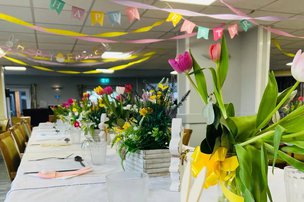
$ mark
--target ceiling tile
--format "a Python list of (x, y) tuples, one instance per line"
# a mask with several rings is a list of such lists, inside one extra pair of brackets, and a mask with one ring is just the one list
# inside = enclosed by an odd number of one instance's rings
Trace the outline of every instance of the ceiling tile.
[[(269, 4), (276, 1), (277, 0), (226, 0), (227, 3), (237, 8), (253, 9), (257, 9)], [(225, 5), (218, 1), (211, 5), (220, 5), (225, 6)]]
[(1, 11), (5, 14), (10, 15), (17, 18), (22, 19), (20, 20), (26, 21), (32, 23), (32, 18), (31, 9), (28, 7), (22, 7), (10, 6), (6, 6), (0, 5), (0, 11)]
[[(64, 10), (71, 10), (72, 6), (74, 6), (79, 7), (83, 9), (88, 10), (93, 0), (85, 0), (85, 2), (82, 0), (64, 0), (65, 4), (66, 3), (63, 9)], [(49, 9), (50, 5), (50, 1), (42, 0), (32, 0), (35, 8), (40, 8)], [(53, 12), (55, 12), (54, 10)]]
[(278, 0), (260, 9), (263, 10), (273, 12), (273, 11), (285, 13), (292, 13), (296, 14), (297, 13), (301, 13), (303, 12), (304, 2), (303, 0), (288, 0), (288, 2), (285, 0)]
[[(289, 14), (277, 12), (273, 12), (257, 10), (255, 11), (251, 14), (249, 15), (252, 17), (257, 17), (270, 16), (274, 16), (284, 18), (288, 18), (294, 16), (294, 14)], [(258, 20), (259, 24), (264, 25), (268, 25), (273, 24), (278, 22), (270, 21), (264, 21)]]
[(36, 25), (47, 28), (59, 29), (72, 31), (76, 32), (80, 32), (81, 28), (81, 26), (79, 25), (64, 25), (60, 24), (46, 23), (36, 23)]
[(303, 24), (304, 15), (298, 15), (294, 17), (303, 18), (301, 19), (293, 19), (281, 21), (273, 24), (274, 27), (279, 28), (296, 29), (304, 29), (304, 22)]
[(0, 35), (0, 40), (3, 41), (8, 41), (11, 35), (13, 35), (15, 39), (22, 42), (22, 43), (31, 42), (35, 42), (35, 37), (33, 33), (23, 33), (13, 32), (15, 33), (9, 32), (2, 32), (1, 30)]
[(15, 6), (26, 7), (30, 7), (30, 5), (29, 0), (8, 0), (10, 1), (4, 0), (0, 0), (0, 5), (6, 5)]
[(32, 29), (18, 25), (2, 21), (0, 21), (0, 31), (7, 32), (11, 32), (12, 34), (16, 32), (25, 33), (30, 33), (34, 34), (34, 31)]

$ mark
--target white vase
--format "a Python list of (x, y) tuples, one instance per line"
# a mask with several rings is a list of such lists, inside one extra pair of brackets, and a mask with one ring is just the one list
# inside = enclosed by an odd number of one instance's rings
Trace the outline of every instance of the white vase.
[(71, 143), (74, 144), (79, 144), (81, 141), (81, 129), (79, 128), (72, 127), (70, 130), (70, 135)]
[(284, 180), (285, 184), (286, 196), (287, 202), (303, 202), (304, 200), (304, 194), (303, 190), (304, 184), (304, 172), (302, 172), (291, 166), (286, 166), (284, 169)]
[(170, 164), (171, 156), (169, 149), (159, 149), (155, 150), (141, 150), (135, 153), (128, 153), (124, 162), (124, 166), (127, 171), (135, 171), (145, 173), (152, 177), (168, 175), (169, 173), (169, 168)]
[(101, 165), (105, 164), (106, 160), (106, 154), (107, 146), (107, 142), (106, 142), (102, 140), (100, 141), (93, 141), (89, 143), (90, 152), (91, 156), (91, 160), (94, 165)]

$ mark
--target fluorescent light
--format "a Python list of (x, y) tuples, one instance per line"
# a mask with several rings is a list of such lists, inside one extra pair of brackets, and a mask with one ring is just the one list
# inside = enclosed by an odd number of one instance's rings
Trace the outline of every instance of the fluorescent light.
[(289, 66), (293, 66), (291, 65), (294, 63), (290, 62), (285, 65)]
[(113, 74), (114, 72), (114, 70), (110, 69), (96, 69), (96, 71), (106, 74)]
[(121, 52), (113, 52), (107, 51), (103, 53), (101, 57), (101, 58), (106, 59), (125, 59), (130, 57), (131, 55), (128, 51), (127, 53)]
[(176, 71), (171, 71), (170, 74), (173, 75), (177, 75), (179, 73)]
[(10, 71), (26, 71), (26, 67), (18, 66), (5, 66), (4, 69)]
[(204, 5), (209, 5), (216, 1), (217, 0), (160, 0), (163, 1), (169, 2), (180, 3), (189, 4)]

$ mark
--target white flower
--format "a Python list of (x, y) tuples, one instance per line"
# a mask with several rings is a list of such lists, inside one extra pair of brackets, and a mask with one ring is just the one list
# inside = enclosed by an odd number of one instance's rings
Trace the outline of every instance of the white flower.
[(299, 50), (298, 50), (293, 60), (291, 68), (291, 73), (292, 75), (297, 81), (304, 82), (304, 52), (303, 54), (301, 49)]
[(122, 108), (125, 110), (130, 110), (132, 107), (132, 105), (128, 104), (128, 105)]
[(119, 86), (117, 86), (116, 89), (117, 94), (119, 94), (119, 95), (124, 93), (125, 91), (125, 87)]

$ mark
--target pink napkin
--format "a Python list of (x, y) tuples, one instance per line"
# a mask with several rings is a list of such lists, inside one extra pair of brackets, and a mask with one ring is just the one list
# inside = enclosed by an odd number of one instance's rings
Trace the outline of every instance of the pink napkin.
[(82, 175), (91, 172), (93, 169), (90, 167), (85, 167), (75, 171), (60, 172), (52, 171), (42, 171), (37, 174), (38, 177), (46, 179), (61, 178), (67, 178)]

